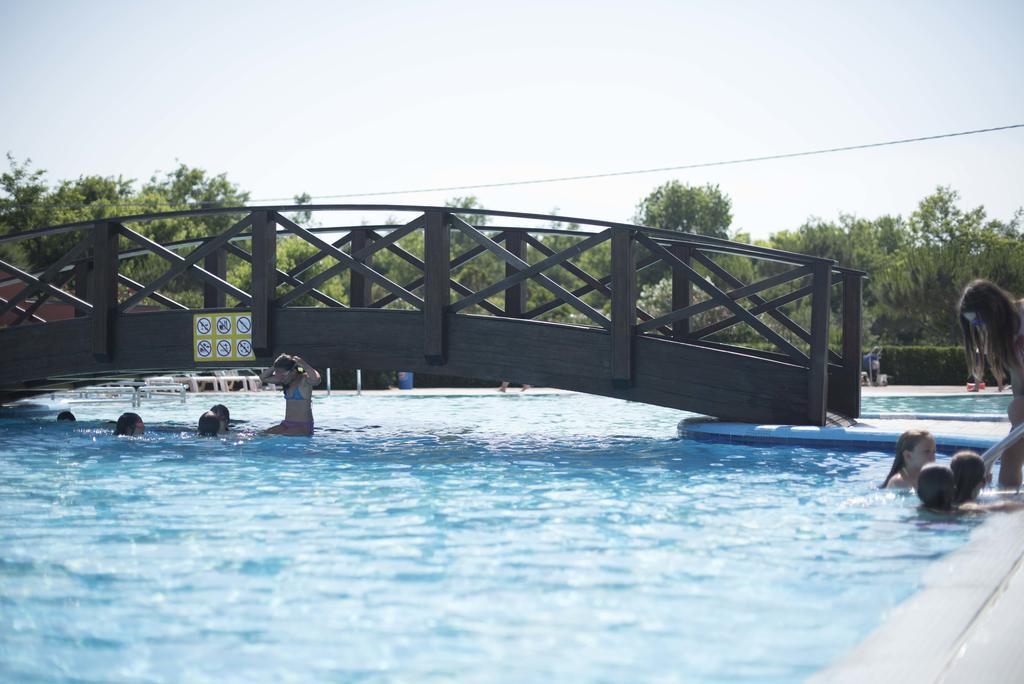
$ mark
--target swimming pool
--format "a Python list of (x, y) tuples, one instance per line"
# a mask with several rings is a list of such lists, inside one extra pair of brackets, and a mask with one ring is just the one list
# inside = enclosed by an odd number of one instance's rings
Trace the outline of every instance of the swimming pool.
[(112, 418), (126, 407), (74, 407), (79, 424), (9, 418), (0, 427), (0, 681), (210, 681), (794, 681), (824, 666), (879, 625), (886, 611), (913, 592), (927, 564), (963, 543), (976, 521), (938, 521), (918, 515), (911, 498), (875, 489), (891, 463), (886, 453), (710, 444), (673, 439), (680, 412), (582, 395), (408, 396), (397, 395), (318, 398), (313, 405), (319, 432), (312, 440), (237, 434), (226, 440), (197, 439), (190, 434), (199, 413), (220, 400), (258, 427), (279, 419), (282, 401), (275, 395), (191, 397), (189, 404), (144, 405), (140, 410), (150, 432), (141, 439), (115, 439), (98, 420)]
[(1010, 391), (997, 394), (963, 393), (963, 395), (892, 396), (862, 396), (861, 407), (862, 413), (901, 413), (924, 414), (954, 414), (969, 415), (986, 414), (997, 415), (1005, 419), (1007, 408), (1013, 396)]

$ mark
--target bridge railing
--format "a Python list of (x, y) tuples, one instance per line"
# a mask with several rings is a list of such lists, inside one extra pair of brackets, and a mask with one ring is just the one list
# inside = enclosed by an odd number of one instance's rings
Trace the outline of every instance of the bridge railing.
[[(806, 368), (812, 406), (857, 415), (853, 389), (859, 381), (861, 272), (838, 267), (829, 260), (713, 238), (611, 222), (522, 213), (457, 208), (392, 205), (288, 206), (208, 209), (103, 219), (0, 236), (0, 326), (9, 328), (70, 316), (91, 316), (93, 353), (100, 359), (113, 356), (113, 329), (119, 315), (149, 310), (243, 308), (252, 311), (253, 345), (258, 353), (268, 350), (271, 310), (299, 306), (420, 311), (424, 317), (424, 355), (430, 363), (444, 364), (447, 315), (485, 315), (600, 328), (610, 335), (612, 380), (623, 385), (632, 381), (635, 343), (640, 336), (752, 355)], [(316, 216), (383, 215), (389, 220), (371, 225), (311, 227), (295, 220), (298, 212)], [(218, 222), (217, 233), (167, 241), (180, 223), (201, 227), (202, 221)]]

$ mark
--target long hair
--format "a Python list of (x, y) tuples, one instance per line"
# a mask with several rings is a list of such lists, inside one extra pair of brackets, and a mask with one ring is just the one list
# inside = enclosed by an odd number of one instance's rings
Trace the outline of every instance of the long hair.
[(953, 504), (957, 505), (971, 500), (975, 489), (984, 482), (986, 471), (984, 462), (978, 454), (972, 451), (965, 450), (956, 453), (953, 457), (950, 466), (954, 479), (955, 494), (953, 500)]
[[(1020, 327), (1020, 316), (1016, 305), (1009, 293), (989, 281), (979, 279), (971, 282), (964, 289), (958, 304), (957, 311), (964, 341), (967, 366), (978, 382), (982, 381), (986, 354), (994, 376), (1001, 383), (1007, 380), (1007, 368), (1018, 364), (1013, 347), (1013, 340)], [(975, 321), (968, 321), (964, 316), (965, 311), (975, 314)]]
[(897, 441), (895, 458), (891, 469), (879, 488), (884, 489), (892, 478), (898, 473), (905, 468), (904, 451), (908, 450), (912, 451), (917, 445), (921, 441), (926, 438), (931, 438), (931, 433), (926, 430), (912, 429), (901, 434)]

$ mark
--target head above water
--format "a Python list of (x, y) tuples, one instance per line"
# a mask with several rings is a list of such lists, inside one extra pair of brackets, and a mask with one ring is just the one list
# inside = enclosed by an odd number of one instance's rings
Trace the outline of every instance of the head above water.
[(985, 483), (986, 477), (986, 466), (980, 455), (969, 450), (958, 451), (953, 457), (950, 466), (954, 478), (955, 494), (953, 503), (958, 504), (974, 500)]
[(57, 416), (56, 421), (76, 421), (76, 418), (71, 411), (61, 411)]
[(126, 412), (119, 417), (116, 424), (115, 435), (124, 436), (138, 436), (144, 434), (144, 424), (140, 416), (136, 413)]
[(230, 419), (230, 413), (228, 409), (225, 405), (221, 404), (217, 404), (210, 408), (210, 412), (214, 413), (221, 420), (226, 424)]
[(200, 416), (198, 423), (198, 434), (201, 436), (209, 436), (216, 437), (221, 429), (222, 423), (220, 418), (212, 410), (206, 412)]
[(985, 355), (997, 380), (1006, 381), (1007, 369), (1016, 363), (1013, 347), (1013, 340), (1020, 326), (1020, 313), (1010, 294), (990, 281), (979, 279), (969, 283), (962, 292), (957, 308), (958, 317), (964, 341), (967, 364), (975, 378), (983, 378)]
[(918, 472), (925, 464), (935, 462), (935, 440), (929, 431), (917, 429), (912, 429), (901, 434), (896, 445), (894, 462), (890, 471), (879, 488), (885, 488), (893, 477), (901, 472), (910, 475)]
[(916, 491), (919, 498), (925, 507), (938, 510), (951, 510), (955, 493), (955, 479), (952, 471), (948, 466), (933, 463), (925, 466), (918, 477)]

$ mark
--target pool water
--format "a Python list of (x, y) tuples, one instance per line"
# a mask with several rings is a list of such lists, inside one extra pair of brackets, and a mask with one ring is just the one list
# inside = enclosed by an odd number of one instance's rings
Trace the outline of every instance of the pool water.
[(960, 395), (898, 396), (862, 396), (861, 409), (863, 413), (905, 413), (928, 414), (990, 414), (1005, 417), (1007, 409), (1013, 397), (1011, 392), (1005, 391), (999, 394), (964, 393)]
[(583, 395), (403, 396), (316, 398), (317, 435), (311, 439), (260, 436), (242, 429), (225, 439), (199, 439), (191, 432), (200, 412), (221, 401), (253, 428), (279, 420), (283, 403), (276, 394), (191, 397), (188, 404), (148, 404), (136, 410), (147, 422), (142, 438), (114, 438), (107, 423), (127, 406), (72, 407), (80, 422), (57, 424), (51, 417), (0, 419), (0, 681), (68, 682), (441, 681), (704, 682), (795, 681), (816, 671), (857, 643), (920, 584), (925, 566), (963, 543), (977, 520), (940, 520), (918, 512), (911, 497), (875, 489), (891, 465), (888, 454), (720, 445), (674, 439), (681, 412)]

